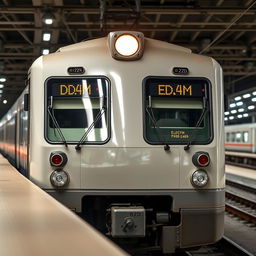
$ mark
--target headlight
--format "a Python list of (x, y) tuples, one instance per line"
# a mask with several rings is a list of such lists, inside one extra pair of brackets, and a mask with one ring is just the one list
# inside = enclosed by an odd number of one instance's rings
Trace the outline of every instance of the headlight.
[(54, 171), (53, 171), (50, 177), (51, 184), (56, 187), (62, 187), (68, 184), (69, 182), (69, 177), (68, 173), (63, 170), (58, 170), (58, 169)]
[(141, 58), (143, 54), (144, 48), (144, 37), (143, 33), (139, 32), (129, 31), (116, 31), (118, 32), (113, 32), (109, 33), (108, 38), (109, 49), (110, 49), (112, 57), (119, 60), (136, 60)]
[(208, 177), (207, 173), (203, 170), (199, 170), (195, 171), (192, 175), (191, 181), (192, 185), (193, 185), (197, 187), (202, 187), (206, 185), (208, 181), (209, 178)]
[(137, 38), (130, 34), (124, 34), (120, 36), (115, 40), (115, 48), (119, 54), (125, 56), (129, 56), (133, 55), (137, 52), (139, 48), (139, 44)]

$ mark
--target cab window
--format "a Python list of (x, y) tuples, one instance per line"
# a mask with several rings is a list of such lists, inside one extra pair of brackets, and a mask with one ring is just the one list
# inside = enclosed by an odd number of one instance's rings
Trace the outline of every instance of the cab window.
[(144, 136), (146, 141), (153, 144), (162, 144), (167, 143), (184, 144), (190, 141), (194, 144), (205, 144), (210, 142), (212, 137), (210, 109), (210, 86), (208, 81), (204, 79), (174, 78), (161, 78), (149, 77), (144, 82)]
[(109, 114), (108, 103), (108, 91), (109, 85), (108, 80), (104, 78), (85, 77), (83, 78), (55, 78), (49, 79), (46, 83), (47, 98), (46, 101), (46, 119), (45, 123), (46, 129), (46, 139), (50, 142), (56, 143), (63, 142), (63, 136), (66, 142), (74, 143), (78, 142), (86, 132), (87, 134), (83, 142), (86, 143), (103, 143), (108, 140), (109, 134), (109, 127), (108, 118)]

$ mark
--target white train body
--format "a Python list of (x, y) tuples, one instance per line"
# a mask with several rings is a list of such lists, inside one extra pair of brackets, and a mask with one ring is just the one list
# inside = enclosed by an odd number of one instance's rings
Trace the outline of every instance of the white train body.
[[(158, 232), (162, 238), (160, 246), (164, 252), (171, 252), (178, 248), (182, 248), (212, 243), (220, 239), (223, 233), (224, 205), (224, 186), (225, 182), (224, 169), (223, 93), (222, 70), (218, 63), (211, 58), (194, 54), (188, 49), (163, 42), (145, 38), (143, 57), (134, 61), (113, 59), (107, 38), (101, 38), (61, 48), (58, 52), (38, 58), (31, 66), (28, 77), (29, 83), (28, 87), (30, 103), (29, 111), (22, 115), (23, 94), (1, 122), (0, 130), (1, 142), (1, 150), (31, 180), (65, 205), (83, 215), (98, 228), (114, 237), (152, 237), (154, 232)], [(199, 95), (207, 95), (208, 110), (201, 125), (195, 129), (185, 128), (181, 125), (177, 125), (171, 130), (159, 121), (157, 126), (149, 125), (148, 109), (147, 105), (152, 104), (152, 108), (156, 115), (163, 111), (184, 108), (202, 110), (202, 100)], [(21, 114), (24, 120), (29, 115), (28, 132), (29, 144), (28, 151), (23, 153), (22, 159), (28, 159), (27, 165), (21, 163), (18, 146), (22, 131), (17, 131), (16, 141), (6, 140), (7, 129), (15, 126), (14, 121), (21, 120)], [(60, 188), (55, 187), (50, 180), (50, 176), (58, 168), (51, 165), (49, 159), (51, 152), (64, 152), (68, 159), (66, 164), (62, 169), (69, 175), (69, 184)], [(77, 143), (90, 124), (90, 114), (95, 117), (105, 103), (106, 111), (100, 115), (100, 124), (95, 125), (80, 148), (76, 149)], [(204, 187), (198, 188), (191, 183), (192, 175), (197, 169), (202, 169), (208, 174), (208, 182)], [(191, 160), (195, 152), (208, 152), (210, 159), (210, 165), (198, 168)], [(54, 108), (63, 135), (74, 139), (65, 146), (48, 113)], [(129, 216), (135, 216), (137, 210), (138, 218), (134, 217), (137, 231), (121, 230), (126, 210)], [(83, 85), (87, 84), (82, 106), (77, 102), (75, 93), (80, 94), (79, 79)], [(190, 70), (188, 74), (172, 74), (173, 67), (184, 67)], [(203, 88), (195, 97), (189, 88), (189, 84)], [(87, 124), (81, 128), (80, 119), (84, 113), (83, 106), (86, 110)], [(85, 71), (84, 74), (70, 74), (67, 70), (71, 67), (78, 67), (78, 73)], [(168, 85), (175, 89), (179, 97), (172, 92), (172, 97), (168, 98)], [(191, 140), (190, 150), (184, 150), (184, 146)], [(164, 128), (171, 139), (166, 135), (158, 136)], [(111, 215), (106, 227), (104, 215)], [(65, 117), (74, 120), (65, 126)], [(179, 83), (185, 86), (181, 93), (178, 87)], [(164, 150), (164, 144), (170, 145), (170, 150)], [(70, 127), (71, 123), (78, 127), (77, 131)], [(11, 147), (16, 157), (8, 151)], [(155, 230), (149, 228), (158, 223)], [(153, 87), (152, 91), (147, 91), (147, 87)], [(66, 113), (67, 109), (77, 109)], [(18, 122), (16, 129), (22, 127)], [(154, 91), (155, 83), (159, 88)], [(89, 81), (94, 85), (89, 88)], [(198, 114), (191, 118), (198, 119)]]
[(256, 124), (254, 123), (252, 124), (231, 125), (225, 126), (225, 149), (228, 151), (247, 152), (252, 153), (256, 153)]

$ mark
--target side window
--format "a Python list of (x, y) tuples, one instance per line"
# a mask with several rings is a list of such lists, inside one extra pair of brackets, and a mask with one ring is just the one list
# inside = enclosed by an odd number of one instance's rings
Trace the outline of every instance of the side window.
[(236, 133), (234, 132), (232, 132), (231, 135), (231, 142), (235, 142), (236, 140), (235, 141), (236, 137)]
[(229, 142), (230, 140), (230, 133), (228, 133), (230, 132), (226, 133), (226, 142)]
[(243, 142), (245, 143), (249, 142), (249, 133), (247, 132), (243, 132)]
[(242, 135), (241, 132), (237, 132), (236, 135), (236, 142), (241, 142)]

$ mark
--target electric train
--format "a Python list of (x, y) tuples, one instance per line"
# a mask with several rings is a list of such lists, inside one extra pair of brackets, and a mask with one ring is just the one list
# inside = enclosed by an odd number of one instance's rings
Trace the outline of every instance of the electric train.
[(256, 153), (256, 123), (251, 123), (253, 124), (247, 124), (231, 125), (225, 126), (225, 147), (227, 151), (234, 151), (241, 152)]
[(164, 42), (147, 38), (141, 32), (131, 31), (110, 32), (107, 37), (82, 42), (61, 48), (55, 53), (39, 57), (29, 69), (26, 88), (9, 111), (0, 121), (0, 144), (1, 152), (20, 172), (62, 203), (79, 214), (103, 233), (124, 246), (129, 243), (133, 248), (144, 247), (158, 247), (165, 253), (171, 253), (178, 249), (198, 246), (213, 243), (223, 237), (225, 200), (224, 193), (225, 176), (224, 171), (224, 156), (223, 93), (222, 70), (219, 64), (212, 58), (192, 53), (189, 49)]

